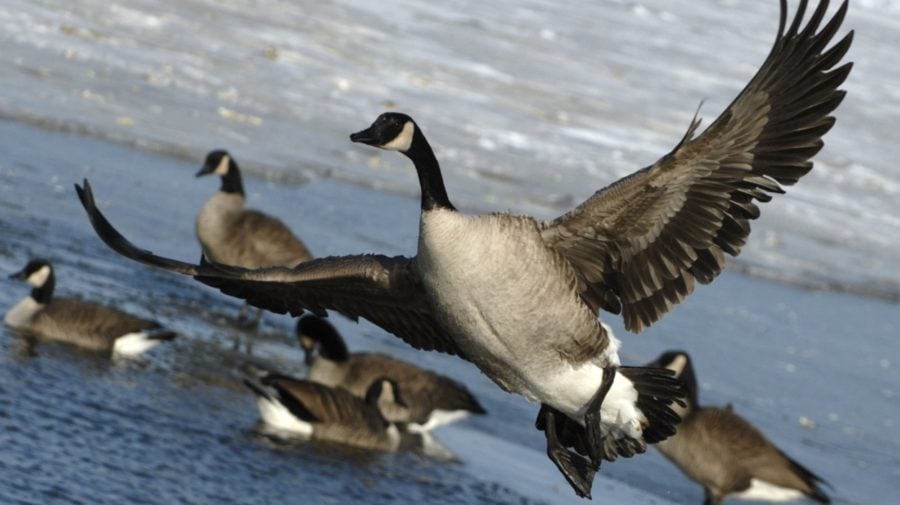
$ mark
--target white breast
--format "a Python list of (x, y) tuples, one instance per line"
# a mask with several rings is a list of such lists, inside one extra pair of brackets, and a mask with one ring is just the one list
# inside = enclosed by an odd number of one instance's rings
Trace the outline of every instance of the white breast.
[(562, 358), (557, 349), (569, 340), (595, 334), (598, 329), (598, 321), (573, 290), (574, 283), (564, 265), (541, 241), (536, 224), (532, 220), (503, 215), (469, 216), (447, 210), (436, 210), (423, 213), (417, 260), (426, 290), (433, 299), (436, 315), (469, 359), (504, 389), (522, 394), (527, 398), (549, 404), (575, 416), (598, 388), (601, 380), (601, 363), (605, 366), (608, 356), (596, 356), (598, 362), (576, 367)]
[(215, 260), (215, 253), (216, 245), (225, 242), (229, 235), (229, 224), (234, 221), (235, 216), (244, 209), (245, 199), (241, 194), (227, 193), (219, 191), (205, 203), (198, 216), (196, 223), (196, 232), (206, 254)]
[(29, 327), (34, 316), (43, 309), (45, 305), (39, 303), (29, 295), (11, 308), (6, 314), (4, 318), (4, 322), (11, 327), (20, 329)]

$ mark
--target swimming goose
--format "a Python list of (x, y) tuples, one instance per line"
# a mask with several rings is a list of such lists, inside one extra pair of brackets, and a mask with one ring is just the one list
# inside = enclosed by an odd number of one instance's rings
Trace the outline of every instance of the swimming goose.
[(485, 414), (484, 410), (464, 385), (453, 380), (415, 365), (386, 355), (366, 353), (349, 353), (342, 337), (328, 321), (313, 315), (305, 315), (298, 320), (297, 333), (302, 347), (306, 354), (306, 362), (309, 368), (308, 379), (332, 387), (342, 387), (359, 397), (365, 396), (367, 389), (374, 379), (380, 376), (390, 378), (401, 386), (408, 408), (402, 416), (385, 415), (390, 421), (408, 423), (408, 428), (413, 431), (425, 431), (461, 419), (470, 413)]
[(23, 330), (43, 339), (71, 344), (87, 350), (108, 353), (115, 357), (134, 357), (153, 347), (161, 341), (174, 339), (175, 333), (165, 329), (155, 322), (139, 318), (123, 312), (87, 301), (70, 298), (54, 298), (55, 274), (52, 266), (47, 260), (33, 259), (19, 272), (12, 274), (10, 278), (24, 281), (33, 286), (31, 293), (8, 311), (3, 321), (12, 328)]
[(386, 420), (381, 410), (402, 410), (404, 406), (394, 382), (383, 378), (376, 379), (367, 390), (365, 399), (357, 397), (342, 388), (333, 388), (311, 381), (295, 379), (287, 376), (266, 372), (256, 380), (245, 379), (244, 383), (256, 395), (261, 418), (267, 427), (279, 433), (284, 433), (309, 439), (330, 441), (369, 449), (387, 451), (396, 450), (401, 440), (400, 433), (396, 425)]
[[(541, 403), (540, 423), (546, 430), (548, 455), (579, 496), (590, 496), (591, 483), (601, 460), (636, 453), (674, 433), (679, 418), (668, 406), (681, 395), (681, 386), (667, 370), (619, 367), (618, 339), (596, 319), (600, 308), (623, 315), (627, 329), (637, 332), (659, 319), (693, 290), (695, 282), (709, 283), (723, 270), (725, 253), (738, 255), (759, 212), (754, 200), (765, 202), (807, 173), (835, 119), (829, 115), (846, 95), (839, 88), (853, 64), (838, 65), (852, 42), (852, 31), (828, 48), (846, 13), (846, 1), (820, 30), (828, 2), (822, 1), (805, 26), (801, 26), (807, 2), (801, 1), (795, 20), (787, 27), (787, 3), (782, 0), (778, 35), (768, 58), (734, 102), (701, 134), (694, 136), (700, 123), (696, 118), (675, 148), (657, 162), (598, 191), (580, 206), (550, 222), (506, 214), (466, 215), (455, 210), (444, 187), (440, 167), (420, 127), (407, 114), (383, 113), (367, 130), (351, 135), (351, 140), (402, 153), (414, 163), (421, 188), (421, 215), (417, 256), (410, 258), (368, 254), (312, 260), (296, 267), (249, 270), (201, 261), (200, 266), (158, 256), (130, 244), (97, 209), (88, 181), (76, 189), (96, 232), (112, 249), (139, 262), (185, 274), (262, 308), (299, 315), (305, 309), (321, 316), (329, 308), (352, 318), (364, 317), (417, 348), (455, 354), (473, 363), (502, 388)], [(560, 442), (557, 423), (573, 422), (585, 427), (588, 459), (571, 452)]]
[(671, 369), (682, 379), (689, 394), (687, 407), (679, 410), (683, 419), (675, 435), (657, 444), (657, 448), (690, 478), (703, 486), (705, 493), (704, 505), (719, 505), (728, 497), (751, 500), (781, 502), (806, 497), (821, 503), (831, 502), (819, 485), (825, 482), (818, 476), (787, 456), (746, 420), (734, 413), (731, 407), (722, 408), (699, 405), (697, 384), (690, 357), (682, 351), (668, 351), (646, 366), (661, 366)]
[[(202, 168), (197, 172), (196, 177), (215, 174), (221, 177), (221, 189), (205, 203), (196, 220), (196, 233), (204, 253), (210, 261), (252, 269), (275, 266), (292, 267), (313, 257), (305, 246), (282, 221), (258, 211), (245, 208), (246, 198), (238, 165), (226, 150), (214, 150), (209, 153)], [(247, 315), (249, 307), (245, 301), (238, 319), (243, 321)], [(257, 326), (263, 309), (258, 309), (254, 321), (249, 321), (249, 326)]]

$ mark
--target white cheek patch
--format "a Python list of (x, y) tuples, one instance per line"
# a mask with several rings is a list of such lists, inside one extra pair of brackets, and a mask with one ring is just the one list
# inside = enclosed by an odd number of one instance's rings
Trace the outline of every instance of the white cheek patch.
[(26, 281), (33, 286), (40, 287), (44, 285), (49, 277), (51, 270), (49, 266), (45, 265), (27, 277)]
[(387, 150), (393, 150), (401, 152), (405, 152), (409, 150), (414, 136), (415, 126), (412, 121), (407, 121), (404, 125), (400, 133), (392, 140), (381, 147)]
[(687, 364), (687, 360), (686, 356), (679, 354), (666, 368), (675, 372), (675, 377), (680, 377), (683, 372), (685, 367)]
[(221, 158), (220, 162), (214, 171), (214, 173), (221, 176), (227, 175), (230, 162), (230, 155), (225, 155)]

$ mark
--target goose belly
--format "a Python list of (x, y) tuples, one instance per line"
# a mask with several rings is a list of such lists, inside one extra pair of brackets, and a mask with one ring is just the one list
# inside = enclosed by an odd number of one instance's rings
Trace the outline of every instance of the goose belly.
[(591, 341), (600, 330), (598, 320), (581, 301), (574, 289), (574, 276), (565, 264), (541, 242), (536, 225), (528, 220), (506, 216), (466, 216), (456, 213), (436, 214), (444, 211), (433, 211), (423, 218), (418, 259), (425, 287), (432, 299), (438, 318), (468, 359), (505, 390), (521, 394), (531, 400), (549, 404), (574, 417), (580, 417), (584, 406), (598, 389), (602, 379), (602, 366), (614, 357), (604, 351), (591, 356), (563, 356), (574, 341)]

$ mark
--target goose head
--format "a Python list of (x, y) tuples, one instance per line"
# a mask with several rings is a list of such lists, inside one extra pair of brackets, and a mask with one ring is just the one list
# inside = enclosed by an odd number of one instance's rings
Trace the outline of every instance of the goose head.
[(690, 356), (684, 351), (676, 350), (672, 350), (663, 353), (654, 361), (645, 366), (664, 368), (671, 370), (675, 373), (675, 377), (679, 378), (683, 382), (687, 395), (687, 399), (691, 410), (696, 409), (699, 404), (697, 379), (693, 368)]
[(326, 359), (338, 362), (347, 360), (349, 354), (341, 336), (333, 326), (323, 318), (310, 314), (306, 314), (299, 319), (296, 327), (296, 331), (300, 345), (305, 354), (305, 362), (307, 366), (312, 366), (318, 354)]
[(220, 175), (222, 184), (220, 189), (222, 192), (243, 195), (244, 193), (239, 169), (237, 164), (229, 153), (224, 150), (218, 149), (212, 151), (208, 154), (202, 167), (194, 176), (199, 177), (211, 174)]
[(33, 259), (20, 271), (12, 274), (8, 277), (12, 279), (24, 281), (36, 288), (44, 287), (53, 276), (53, 270), (52, 266), (48, 261), (40, 259)]
[(204, 164), (201, 168), (195, 175), (197, 177), (213, 174), (224, 176), (230, 172), (235, 164), (227, 151), (219, 149), (211, 151), (206, 158)]
[(455, 210), (447, 195), (438, 162), (430, 145), (419, 127), (410, 116), (397, 112), (384, 112), (368, 128), (350, 135), (351, 141), (365, 144), (382, 149), (400, 152), (412, 161), (418, 174), (422, 197), (422, 210), (444, 209)]
[(411, 117), (403, 113), (387, 112), (380, 115), (367, 129), (351, 134), (350, 139), (354, 142), (362, 143), (383, 149), (397, 151), (405, 154), (409, 152), (416, 136), (417, 126)]

